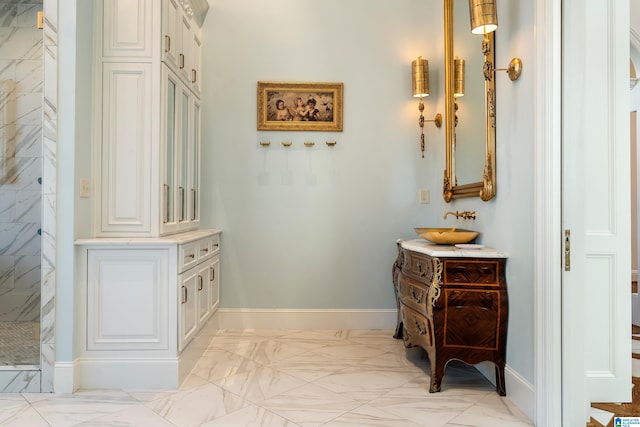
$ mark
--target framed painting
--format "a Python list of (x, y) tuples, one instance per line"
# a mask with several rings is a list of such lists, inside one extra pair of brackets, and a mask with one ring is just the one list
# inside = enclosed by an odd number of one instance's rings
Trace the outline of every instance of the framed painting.
[(332, 131), (341, 132), (343, 128), (343, 83), (307, 83), (285, 82), (258, 82), (257, 101), (257, 130), (295, 131)]

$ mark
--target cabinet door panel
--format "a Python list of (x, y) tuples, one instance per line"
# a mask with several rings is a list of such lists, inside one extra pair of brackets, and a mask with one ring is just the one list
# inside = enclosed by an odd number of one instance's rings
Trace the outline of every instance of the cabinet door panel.
[(189, 164), (190, 160), (189, 156), (190, 124), (190, 103), (191, 95), (190, 91), (181, 85), (179, 106), (180, 112), (178, 148), (179, 156), (179, 164), (178, 201), (178, 221), (181, 225), (180, 228), (185, 229), (189, 228), (188, 204), (189, 176), (190, 169)]
[(455, 290), (445, 289), (445, 306), (444, 347), (451, 346), (492, 350), (497, 350), (499, 345), (500, 309), (500, 292), (492, 290)]
[(196, 334), (198, 325), (198, 320), (197, 311), (198, 307), (197, 284), (197, 272), (195, 268), (180, 276), (179, 277), (180, 286), (178, 290), (179, 318), (179, 329), (178, 350), (181, 351), (186, 347)]
[(178, 0), (163, 0), (163, 8), (162, 12), (163, 18), (163, 61), (169, 66), (174, 69), (177, 67), (180, 42), (178, 38), (182, 35), (178, 30), (179, 20), (182, 12)]
[(160, 209), (162, 220), (162, 233), (174, 231), (177, 227), (176, 214), (177, 174), (176, 167), (178, 132), (179, 125), (178, 120), (178, 101), (179, 91), (178, 81), (165, 69), (163, 69), (164, 93), (163, 104), (163, 116), (164, 145), (162, 150), (163, 160), (163, 174), (162, 203)]
[(192, 51), (192, 58), (191, 83), (193, 92), (196, 96), (200, 97), (201, 89), (201, 72), (202, 52), (201, 41), (199, 36), (194, 32), (193, 38)]
[(153, 54), (153, 33), (152, 10), (154, 0), (113, 0), (104, 2), (103, 51), (104, 57), (131, 57), (150, 58)]
[(87, 289), (87, 341), (86, 350), (165, 350), (169, 348), (169, 333), (167, 313), (169, 309), (168, 250), (149, 251), (113, 249), (88, 250)]
[(131, 63), (106, 63), (103, 68), (103, 108), (102, 119), (103, 127), (101, 159), (101, 202), (103, 206), (100, 231), (104, 232), (127, 231), (134, 233), (148, 233), (151, 229), (151, 144), (151, 65)]
[(180, 51), (178, 59), (178, 68), (180, 76), (187, 81), (189, 81), (192, 68), (192, 57), (191, 53), (192, 45), (191, 41), (193, 36), (192, 35), (191, 24), (188, 18), (183, 15), (180, 20), (181, 38), (181, 42)]
[(220, 260), (219, 255), (215, 255), (211, 262), (209, 265), (209, 275), (208, 275), (210, 291), (209, 292), (211, 312), (216, 310), (219, 304), (220, 288)]
[(197, 228), (200, 220), (200, 205), (199, 201), (200, 193), (200, 154), (201, 150), (200, 131), (200, 105), (194, 98), (193, 109), (191, 116), (192, 122), (191, 128), (190, 149), (190, 158), (189, 167), (191, 172), (190, 177), (189, 207), (190, 213), (189, 217), (193, 228)]
[(210, 269), (208, 264), (202, 265), (199, 268), (197, 280), (198, 304), (198, 322), (201, 324), (206, 321), (211, 311), (210, 308), (210, 292), (209, 279)]

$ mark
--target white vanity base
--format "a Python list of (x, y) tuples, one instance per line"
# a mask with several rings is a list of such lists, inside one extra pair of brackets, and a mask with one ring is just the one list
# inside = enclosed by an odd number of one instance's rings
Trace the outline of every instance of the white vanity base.
[(77, 351), (73, 369), (74, 387), (96, 389), (177, 389), (200, 358), (219, 326), (218, 313), (220, 281), (220, 230), (200, 230), (157, 238), (99, 238), (76, 241), (78, 264), (76, 291), (76, 344)]

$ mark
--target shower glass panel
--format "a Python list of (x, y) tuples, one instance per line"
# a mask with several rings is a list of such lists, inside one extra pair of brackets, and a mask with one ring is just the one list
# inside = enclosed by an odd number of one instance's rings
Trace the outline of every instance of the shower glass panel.
[(38, 12), (42, 10), (42, 0), (0, 0), (0, 117), (0, 366), (40, 365), (39, 336), (41, 273), (41, 245), (40, 241), (42, 182), (42, 133), (43, 37), (42, 30), (37, 28)]

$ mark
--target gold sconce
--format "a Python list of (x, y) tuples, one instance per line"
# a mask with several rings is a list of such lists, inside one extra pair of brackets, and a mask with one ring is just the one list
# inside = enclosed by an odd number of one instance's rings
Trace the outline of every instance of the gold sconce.
[(471, 30), (472, 34), (487, 34), (498, 29), (497, 8), (494, 0), (469, 0), (469, 6)]
[(420, 100), (418, 108), (420, 113), (419, 124), (421, 131), (420, 142), (422, 158), (424, 158), (425, 147), (424, 130), (424, 122), (434, 122), (437, 128), (440, 128), (442, 123), (442, 117), (440, 113), (436, 114), (433, 120), (425, 120), (423, 115), (424, 107), (423, 97), (429, 96), (429, 74), (428, 61), (419, 56), (418, 59), (412, 62), (412, 81), (413, 97), (419, 97)]
[[(486, 37), (483, 42), (483, 50), (486, 56), (486, 49), (488, 49), (487, 34), (497, 30), (498, 24), (496, 0), (469, 0), (469, 5), (471, 32), (474, 34), (482, 34)], [(484, 71), (485, 79), (491, 80), (495, 71), (506, 71), (511, 81), (515, 81), (520, 77), (523, 66), (520, 58), (513, 58), (510, 62), (507, 68), (494, 68), (493, 63), (486, 61), (484, 67)]]

